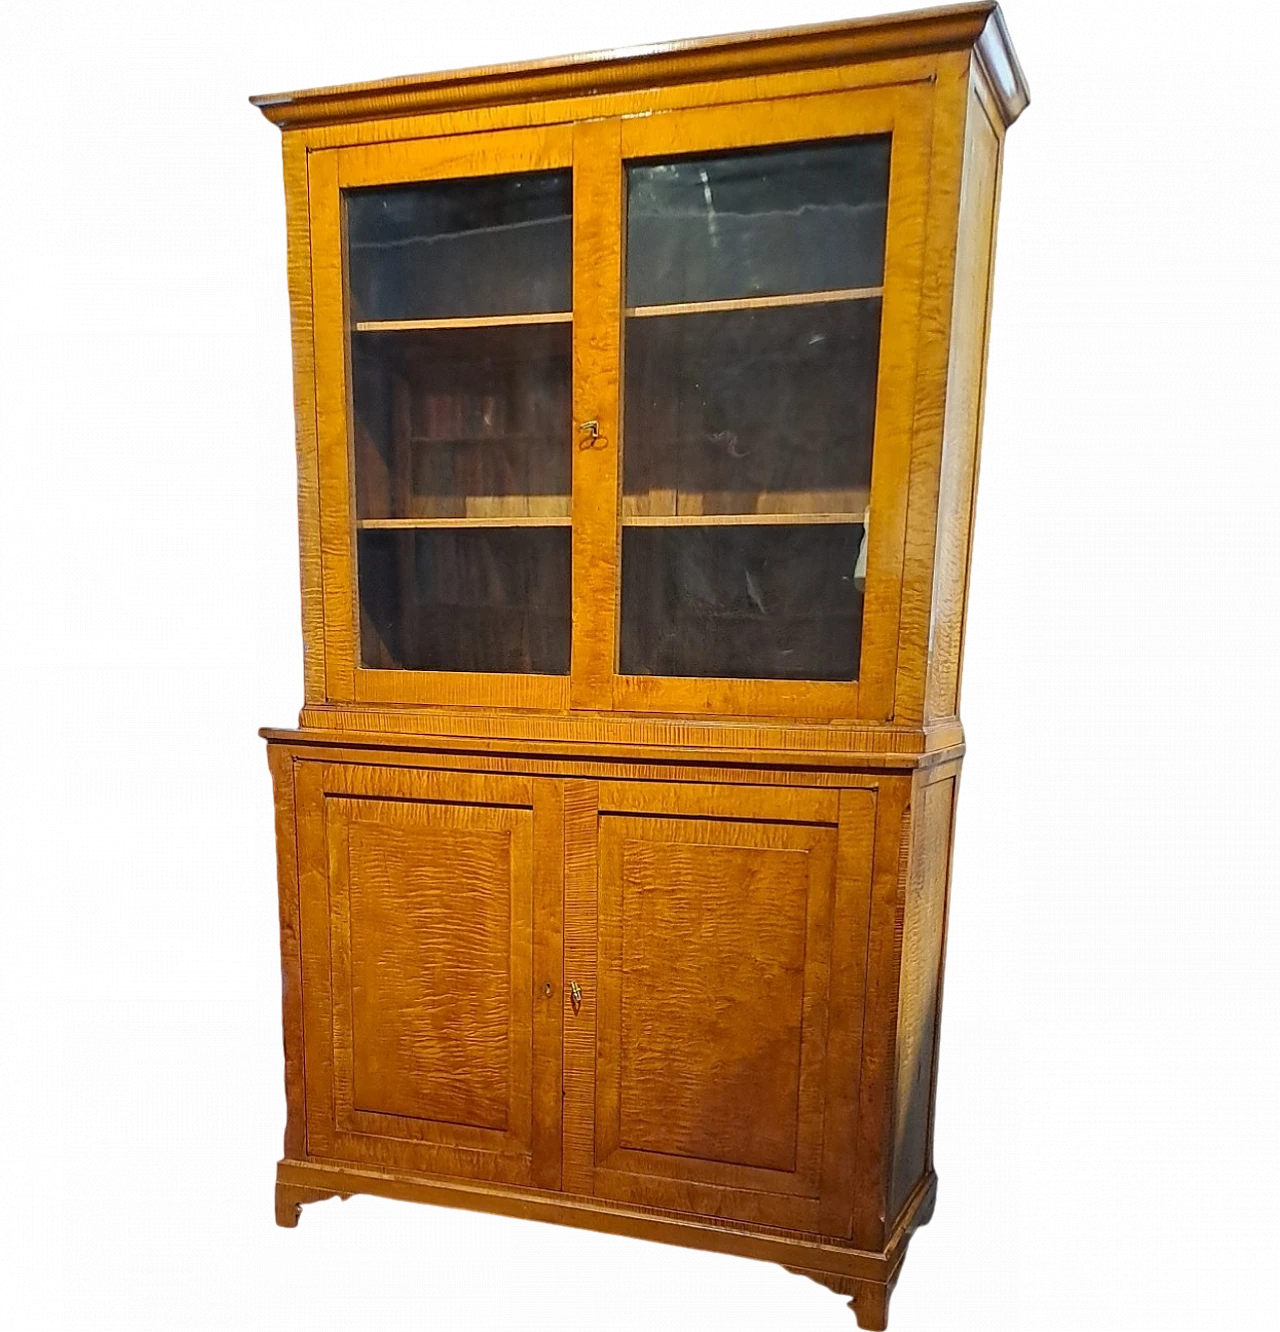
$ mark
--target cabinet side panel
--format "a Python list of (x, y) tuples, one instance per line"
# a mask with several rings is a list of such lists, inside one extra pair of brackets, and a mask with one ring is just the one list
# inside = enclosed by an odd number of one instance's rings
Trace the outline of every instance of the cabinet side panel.
[(894, 1145), (888, 1216), (892, 1221), (929, 1165), (930, 1124), (956, 781), (953, 774), (924, 788), (918, 795), (906, 897), (902, 910), (901, 945), (893, 1119)]
[(927, 722), (957, 715), (973, 513), (979, 452), (1001, 141), (975, 88), (969, 96), (949, 367), (941, 465), (937, 541), (935, 557), (925, 715)]
[(284, 1157), (301, 1160), (305, 1155), (305, 1089), (303, 1028), (302, 963), (297, 865), (293, 759), (282, 747), (268, 746), (268, 759), (274, 790), (279, 906), (283, 1035), (287, 1119), (284, 1140)]
[(881, 1251), (888, 1237), (887, 1206), (891, 1172), (898, 1017), (901, 923), (906, 896), (916, 792), (910, 779), (896, 778), (884, 781), (877, 799), (874, 836), (874, 854), (865, 948), (865, 1000), (859, 1077), (856, 1170), (851, 1239), (859, 1249)]
[(324, 627), (319, 525), (319, 489), (316, 435), (310, 228), (307, 151), (302, 136), (286, 132), (282, 139), (287, 233), (287, 255), (295, 418), (304, 674), (304, 693), (307, 704), (324, 700)]
[(919, 325), (906, 537), (902, 571), (902, 596), (893, 717), (900, 724), (913, 725), (922, 722), (927, 684), (927, 653), (937, 521), (937, 504), (954, 294), (954, 281), (971, 57), (966, 52), (940, 55), (936, 76), (924, 277)]

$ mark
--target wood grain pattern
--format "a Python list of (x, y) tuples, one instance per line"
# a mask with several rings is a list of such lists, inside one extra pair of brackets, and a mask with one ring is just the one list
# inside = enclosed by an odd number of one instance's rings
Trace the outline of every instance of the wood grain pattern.
[(598, 806), (602, 811), (688, 818), (738, 819), (774, 823), (821, 824), (836, 825), (839, 815), (839, 797), (836, 792), (804, 789), (791, 790), (784, 793), (766, 788), (734, 789), (703, 782), (693, 785), (672, 786), (661, 782), (603, 781), (598, 786)]
[(312, 153), (307, 157), (314, 354), (320, 545), (326, 699), (353, 700), (357, 644), (353, 530), (350, 523), (352, 486), (348, 463), (348, 353), (344, 314), (344, 269), (337, 154), (333, 152)]
[(472, 1211), (544, 1221), (784, 1264), (801, 1262), (820, 1270), (878, 1278), (886, 1272), (895, 1255), (863, 1251), (824, 1237), (636, 1205), (624, 1205), (566, 1191), (554, 1194), (512, 1185), (414, 1175), (335, 1162), (290, 1160), (278, 1164), (277, 1179), (289, 1183), (332, 1190), (337, 1186), (362, 1194), (455, 1207)]
[(274, 792), (281, 963), (282, 1025), (287, 1116), (284, 1137), (284, 1157), (300, 1157), (305, 1154), (305, 1086), (302, 979), (302, 952), (295, 814), (294, 759), (281, 746), (269, 746), (268, 757)]
[[(964, 735), (957, 715), (1003, 132), (1026, 104), (1026, 85), (997, 8), (977, 6), (259, 99), (284, 133), (306, 690), (299, 730), (265, 730), (275, 796), (287, 1116), (276, 1220), (294, 1226), (301, 1204), (355, 1191), (546, 1220), (777, 1261), (850, 1297), (861, 1326), (881, 1329), (911, 1235), (935, 1206), (932, 1138), (954, 810)], [(440, 336), (493, 323), (571, 323), (574, 423), (597, 422), (573, 450), (572, 486), (514, 508), (499, 479), (467, 491), (467, 505), (434, 507), (412, 495), (412, 412), (405, 392), (389, 388), (386, 441), (356, 440), (386, 494), (360, 520), (355, 511), (342, 189), (573, 168), (573, 310), (365, 322), (368, 337)], [(748, 506), (724, 484), (620, 496), (622, 320), (875, 296), (883, 299), (871, 489), (761, 489)], [(625, 162), (892, 133), (884, 286), (623, 309)], [(861, 663), (855, 683), (622, 676), (616, 670), (621, 526), (843, 523), (871, 508)], [(567, 676), (371, 669), (361, 664), (356, 531), (441, 525), (571, 527), (573, 651)]]
[[(610, 816), (601, 821), (601, 1022), (598, 1029), (597, 1148), (600, 1165), (608, 1169), (614, 1152), (648, 1153), (796, 1174), (803, 1023), (806, 992), (818, 988), (805, 969), (810, 880), (824, 897), (832, 890), (834, 833), (786, 826)], [(810, 858), (820, 849), (826, 874), (814, 870)], [(816, 1162), (810, 1161), (810, 1186), (816, 1189)], [(732, 1173), (744, 1183), (751, 1175), (745, 1170)]]
[(902, 387), (913, 382), (929, 173), (930, 92), (924, 87), (874, 89), (835, 96), (798, 97), (780, 104), (702, 107), (625, 120), (622, 127), (622, 155), (649, 158), (693, 152), (725, 151), (754, 145), (804, 142), (825, 136), (893, 133), (893, 143), (873, 464), (868, 559), (858, 680), (848, 683), (664, 677), (645, 675), (617, 676), (613, 689), (614, 707), (632, 711), (887, 720), (892, 712), (903, 537), (907, 506), (904, 480), (911, 451), (912, 395)]
[(573, 411), (575, 424), (595, 420), (605, 447), (575, 450), (573, 473), (573, 600), (572, 703), (575, 708), (609, 708), (616, 662), (619, 544), (617, 517), (620, 482), (619, 451), (620, 431), (621, 319), (624, 230), (623, 188), (619, 122), (607, 119), (579, 124), (574, 131), (574, 288)]
[(691, 526), (696, 527), (739, 526), (805, 526), (861, 523), (862, 513), (843, 512), (837, 513), (803, 511), (791, 513), (698, 514), (677, 514), (624, 516), (621, 523), (625, 526), (646, 527)]
[(893, 716), (900, 723), (917, 726), (923, 722), (933, 561), (936, 539), (939, 464), (947, 385), (959, 200), (963, 163), (963, 123), (970, 76), (971, 56), (967, 53), (940, 55), (937, 65), (924, 271), (917, 338), (910, 469), (899, 487), (909, 498), (902, 573), (897, 662)]
[(533, 710), (509, 713), (440, 708), (315, 706), (303, 710), (301, 732), (264, 728), (264, 738), (327, 744), (389, 743), (405, 747), (443, 747), (456, 749), (515, 748), (521, 752), (564, 753), (584, 757), (608, 755), (665, 760), (737, 762), (775, 768), (789, 764), (908, 769), (936, 760), (941, 744), (924, 745), (933, 737), (950, 737), (948, 745), (963, 745), (963, 732), (957, 724), (935, 733), (918, 728), (805, 723), (725, 717), (698, 718), (572, 713), (567, 715)]
[(749, 101), (776, 101), (819, 93), (932, 83), (939, 57), (933, 53), (882, 60), (869, 64), (815, 66), (801, 70), (783, 70), (754, 77), (728, 77), (710, 82), (657, 84), (616, 92), (596, 92), (589, 89), (543, 101), (414, 113), (348, 122), (336, 122), (285, 131), (297, 135), (311, 151), (373, 143), (390, 143), (402, 140), (638, 116), (687, 107), (733, 104)]
[(871, 1250), (884, 1250), (890, 1231), (886, 1214), (892, 1154), (892, 1103), (896, 1062), (897, 1001), (900, 957), (897, 946), (900, 903), (905, 895), (912, 808), (912, 780), (892, 777), (881, 784), (877, 805), (874, 866), (868, 910), (866, 973), (855, 1158), (859, 1175), (851, 1236), (856, 1245)]
[(832, 910), (828, 1024), (822, 1168), (818, 1228), (826, 1235), (851, 1236), (854, 1222), (853, 1200), (860, 1185), (856, 1137), (861, 1070), (870, 905), (876, 848), (875, 835), (879, 785), (845, 789), (839, 792), (836, 889)]
[(353, 328), (358, 332), (379, 332), (508, 327), (572, 322), (572, 312), (551, 312), (512, 315), (411, 319), (377, 320), (357, 320)]
[[(595, 1153), (595, 1064), (597, 993), (597, 900), (596, 859), (598, 832), (598, 789), (595, 781), (567, 781), (564, 790), (564, 951), (561, 1007), (564, 1027), (563, 1064), (564, 1105), (563, 1116), (563, 1180), (565, 1189), (579, 1194), (592, 1194)], [(582, 1000), (575, 1008), (571, 1000), (570, 983), (578, 985)]]
[[(856, 922), (870, 876), (872, 790), (843, 820), (851, 840), (838, 847), (839, 802), (820, 792), (746, 790), (604, 782), (597, 789), (598, 809), (630, 805), (635, 813), (600, 813), (597, 915), (594, 1169), (580, 1180), (598, 1198), (814, 1232), (848, 1233), (852, 1218), (853, 1171), (827, 1165), (839, 1155), (843, 1131), (830, 1116), (856, 1078), (856, 1042), (828, 1037), (830, 1011), (862, 1014), (857, 935), (833, 943), (832, 921)], [(745, 1113), (743, 1086), (753, 1086), (762, 1126)]]
[[(970, 513), (968, 517), (968, 539), (964, 561), (964, 574), (960, 582), (964, 603), (964, 613), (960, 619), (960, 669), (956, 675), (954, 715), (959, 718), (964, 690), (964, 669), (968, 648), (968, 605), (974, 572), (974, 549), (978, 535), (978, 499), (982, 485), (983, 436), (987, 420), (987, 398), (991, 380), (991, 326), (995, 311), (996, 254), (999, 246), (1000, 222), (999, 201), (1004, 192), (1004, 161), (1006, 140), (1002, 135), (991, 192), (997, 204), (991, 208), (990, 278), (987, 285), (987, 308), (983, 323), (984, 334), (983, 341), (982, 373), (979, 377), (978, 428), (978, 443), (974, 451), (974, 478), (970, 487)], [(983, 83), (979, 80), (978, 93), (984, 92)]]
[(566, 168), (571, 162), (572, 131), (566, 125), (514, 129), (501, 134), (438, 138), (414, 138), (406, 141), (353, 146), (341, 149), (338, 154), (339, 184), (343, 189), (491, 176), (495, 174)]
[(942, 49), (983, 47), (1010, 124), (1027, 104), (1026, 84), (994, 2), (756, 33), (669, 43), (627, 51), (597, 53), (285, 93), (257, 95), (249, 100), (270, 120), (281, 127), (315, 125), (448, 108), (531, 102), (590, 90), (641, 87), (743, 76), (758, 78), (776, 70), (869, 62)]
[(677, 314), (690, 314), (738, 310), (768, 309), (876, 298), (883, 297), (883, 286), (848, 288), (755, 297), (694, 301), (669, 304), (632, 306), (624, 310), (628, 318), (662, 317)]
[[(928, 1127), (924, 1136), (926, 1180), (934, 1179), (938, 1163), (936, 1159), (936, 1129), (938, 1125), (938, 1096), (942, 1079), (942, 1035), (943, 1009), (947, 1001), (947, 971), (951, 953), (951, 907), (955, 892), (955, 868), (959, 834), (960, 802), (960, 777), (964, 769), (963, 763), (949, 763), (945, 766), (915, 778), (916, 787), (932, 786), (939, 782), (949, 782), (951, 787), (951, 831), (946, 853), (946, 868), (943, 872), (943, 889), (944, 907), (942, 927), (942, 944), (938, 956), (938, 979), (935, 984), (934, 1043), (930, 1065), (930, 1094), (928, 1098)], [(909, 1199), (903, 1210), (909, 1212), (915, 1200)]]
[(308, 871), (303, 888), (304, 1011), (309, 1061), (308, 1151), (315, 1156), (526, 1184), (558, 1173), (558, 1142), (533, 1132), (533, 1104), (547, 1105), (546, 1085), (536, 1075), (542, 1042), (554, 1042), (555, 1027), (535, 1020), (535, 937), (533, 865), (556, 853), (559, 827), (534, 827), (532, 787), (523, 779), (306, 763), (298, 766), (300, 847)]
[(533, 823), (536, 833), (533, 845), (533, 1030), (532, 1113), (533, 1183), (545, 1189), (560, 1189), (562, 1177), (564, 1076), (564, 978), (565, 814), (564, 781), (543, 779), (532, 784)]
[(282, 139), (287, 236), (287, 266), (290, 314), (298, 511), (303, 653), (304, 694), (306, 703), (321, 702), (325, 697), (325, 642), (320, 530), (320, 496), (312, 301), (311, 242), (307, 149), (300, 135), (285, 132)]
[(355, 512), (351, 456), (352, 416), (347, 372), (349, 344), (341, 190), (370, 184), (494, 175), (569, 166), (571, 158), (571, 131), (562, 125), (451, 140), (422, 140), (312, 152), (310, 200), (317, 408), (321, 493), (321, 532), (328, 701), (448, 704), (564, 709), (568, 702), (568, 678), (554, 675), (365, 669), (360, 662), (360, 624)]
[(335, 738), (325, 745), (313, 738), (291, 746), (286, 738), (299, 733), (280, 733), (272, 743), (282, 746), (297, 760), (401, 766), (416, 770), (458, 775), (493, 774), (585, 780), (660, 788), (676, 783), (687, 789), (709, 784), (725, 786), (735, 793), (757, 785), (794, 790), (813, 788), (835, 793), (844, 788), (875, 787), (890, 770), (852, 772), (838, 768), (765, 768), (758, 765), (725, 766), (684, 755), (684, 763), (660, 758), (625, 762), (493, 752), (397, 748), (385, 738), (378, 744), (351, 745)]
[(571, 525), (571, 519), (567, 517), (537, 516), (506, 516), (502, 517), (447, 517), (360, 519), (356, 524), (357, 530), (399, 530), (465, 528), (567, 527)]
[(975, 88), (969, 99), (961, 195), (950, 351), (940, 468), (937, 536), (931, 605), (928, 677), (924, 716), (927, 721), (955, 715), (958, 711), (963, 629), (965, 622), (973, 515), (981, 440), (981, 409), (985, 373), (994, 249), (994, 227), (1001, 143)]
[(950, 777), (921, 788), (905, 898), (900, 907), (896, 1061), (894, 1076), (894, 1136), (888, 1217), (895, 1218), (929, 1167), (930, 1124), (954, 802), (956, 778)]
[(528, 971), (529, 939), (513, 939), (513, 926), (528, 916), (530, 903), (513, 900), (513, 890), (530, 872), (531, 815), (527, 812), (457, 806), (413, 807), (402, 802), (329, 800), (328, 805), (334, 928), (343, 946), (335, 952), (334, 1021), (346, 1067), (337, 1069), (338, 1115), (353, 1111), (507, 1130), (513, 1092), (529, 1080), (510, 1066), (522, 1033), (511, 1023), (533, 991)]

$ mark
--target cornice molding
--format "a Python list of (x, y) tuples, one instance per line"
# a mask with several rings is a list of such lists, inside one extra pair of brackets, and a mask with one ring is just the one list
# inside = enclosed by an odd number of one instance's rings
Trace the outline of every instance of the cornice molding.
[(829, 65), (974, 48), (1007, 124), (1011, 124), (1028, 104), (1028, 89), (997, 3), (978, 2), (881, 17), (661, 44), (652, 46), (397, 78), (287, 93), (255, 95), (250, 100), (270, 122), (285, 130), (390, 117), (630, 90), (656, 85), (778, 73)]

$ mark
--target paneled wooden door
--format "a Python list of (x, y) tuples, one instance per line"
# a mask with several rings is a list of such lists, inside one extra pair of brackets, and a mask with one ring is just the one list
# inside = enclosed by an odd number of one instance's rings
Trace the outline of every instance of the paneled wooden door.
[(874, 788), (837, 790), (572, 781), (566, 785), (566, 886), (565, 985), (580, 997), (565, 1007), (565, 1188), (597, 1197), (847, 1237), (853, 1222), (854, 1154), (866, 948), (877, 799)]
[(560, 1184), (562, 789), (555, 780), (318, 763), (299, 764), (297, 780), (308, 1155), (386, 1168), (552, 1188)]

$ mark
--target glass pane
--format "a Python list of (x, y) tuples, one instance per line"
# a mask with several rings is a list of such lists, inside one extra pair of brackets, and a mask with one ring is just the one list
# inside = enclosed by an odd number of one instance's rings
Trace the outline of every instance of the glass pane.
[(631, 527), (623, 532), (623, 621), (619, 666), (623, 674), (848, 681), (856, 675), (860, 647), (862, 592), (855, 578), (862, 527), (841, 525)]
[(398, 320), (566, 311), (571, 308), (571, 175), (566, 171), (439, 182), (386, 189), (351, 191), (346, 194), (349, 293), (354, 321)]
[(628, 282), (625, 351), (620, 668), (624, 674), (851, 681), (858, 677), (877, 389), (890, 139), (879, 137), (628, 168)]
[(554, 324), (353, 333), (352, 370), (357, 511), (359, 519), (426, 518), (570, 517), (570, 401), (571, 325)]
[(570, 176), (565, 172), (350, 192), (347, 196), (350, 373), (362, 664), (368, 668), (566, 674), (569, 667), (571, 452)]
[(361, 581), (361, 637), (365, 667), (444, 671), (567, 674), (570, 650), (570, 530), (564, 527), (362, 530), (357, 541)]
[(623, 516), (806, 513), (848, 513), (860, 519), (869, 499), (881, 301), (871, 299), (800, 306), (724, 311), (627, 320), (623, 474)]
[(637, 306), (876, 286), (882, 282), (889, 167), (889, 136), (876, 136), (811, 146), (735, 153), (716, 157), (634, 165), (628, 169), (627, 303)]

